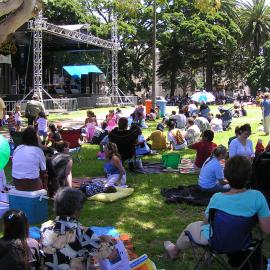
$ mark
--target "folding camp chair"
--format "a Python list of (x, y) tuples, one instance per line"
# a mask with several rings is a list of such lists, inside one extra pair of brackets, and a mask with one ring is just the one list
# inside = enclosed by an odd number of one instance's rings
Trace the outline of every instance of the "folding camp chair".
[[(189, 239), (194, 257), (196, 261), (194, 269), (200, 269), (207, 264), (207, 269), (211, 269), (212, 263), (215, 260), (221, 265), (223, 269), (235, 269), (240, 270), (245, 268), (246, 269), (254, 270), (263, 269), (262, 259), (263, 260), (262, 254), (260, 260), (260, 266), (256, 265), (255, 269), (251, 262), (252, 257), (261, 247), (263, 240), (252, 240), (251, 232), (257, 222), (257, 216), (250, 217), (246, 217), (231, 215), (220, 210), (216, 209), (209, 209), (209, 218), (208, 220), (210, 225), (209, 238), (209, 245), (202, 245), (196, 242), (189, 231), (185, 231), (185, 234)], [(244, 259), (236, 266), (231, 265), (224, 255), (228, 255), (229, 258), (239, 253), (244, 253)], [(204, 251), (202, 256), (198, 256), (198, 252), (196, 251), (196, 247), (201, 247)]]
[(69, 144), (70, 152), (75, 154), (74, 155), (75, 159), (80, 162), (81, 160), (81, 145), (80, 141), (81, 131), (80, 129), (63, 129), (59, 131), (63, 140), (68, 142)]
[(256, 189), (262, 192), (264, 195), (267, 201), (269, 206), (270, 206), (270, 185), (269, 176), (270, 156), (270, 151), (265, 151), (258, 156), (253, 160), (252, 169), (252, 174), (251, 181), (250, 185), (252, 189)]

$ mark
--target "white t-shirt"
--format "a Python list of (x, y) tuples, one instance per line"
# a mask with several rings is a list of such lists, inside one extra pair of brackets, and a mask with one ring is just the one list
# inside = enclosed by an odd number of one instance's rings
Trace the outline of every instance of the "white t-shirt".
[(39, 178), (40, 174), (40, 170), (45, 172), (46, 168), (46, 161), (45, 156), (41, 148), (35, 146), (21, 145), (15, 149), (13, 156), (12, 165), (12, 177), (16, 178), (17, 179), (35, 179)]
[(230, 158), (237, 155), (244, 156), (248, 158), (251, 158), (255, 156), (253, 148), (253, 144), (251, 140), (249, 139), (247, 139), (245, 147), (240, 141), (237, 137), (236, 139), (232, 140), (229, 146), (229, 156)]
[(175, 150), (179, 150), (184, 149), (187, 145), (186, 141), (184, 140), (182, 144), (177, 144), (176, 138), (173, 135), (172, 131), (169, 131), (168, 134), (168, 140), (171, 144), (172, 143), (174, 151)]
[(43, 118), (38, 118), (37, 122), (38, 124), (38, 130), (41, 131), (47, 132), (48, 128), (47, 127), (47, 121), (48, 123), (47, 119)]
[(222, 123), (222, 119), (217, 118), (213, 118), (210, 123), (211, 128), (213, 132), (219, 132), (223, 131)]
[(188, 110), (190, 113), (191, 115), (193, 111), (197, 110), (197, 106), (196, 105), (192, 103), (193, 104), (189, 104), (188, 106)]
[(186, 122), (187, 120), (185, 115), (183, 114), (175, 114), (177, 115), (172, 115), (170, 118), (176, 121), (177, 128), (182, 129), (184, 129), (186, 124)]

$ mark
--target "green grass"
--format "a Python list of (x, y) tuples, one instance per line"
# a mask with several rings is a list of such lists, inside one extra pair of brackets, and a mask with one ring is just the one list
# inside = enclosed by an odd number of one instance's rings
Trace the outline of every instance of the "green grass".
[[(81, 214), (81, 223), (85, 225), (102, 226), (114, 226), (122, 233), (127, 233), (132, 236), (135, 249), (139, 255), (146, 253), (156, 264), (159, 269), (173, 270), (186, 269), (193, 269), (193, 259), (190, 252), (186, 252), (183, 258), (173, 262), (166, 260), (163, 248), (163, 241), (168, 240), (175, 241), (183, 229), (191, 222), (202, 219), (205, 207), (197, 207), (184, 204), (166, 204), (160, 193), (161, 188), (177, 187), (179, 185), (188, 185), (197, 183), (197, 176), (189, 175), (163, 174), (165, 175), (135, 175), (127, 173), (127, 183), (135, 188), (134, 194), (129, 198), (109, 204), (87, 201)], [(261, 118), (261, 112), (259, 108), (255, 107), (247, 107), (248, 116), (236, 119), (234, 119), (230, 130), (215, 135), (214, 143), (227, 145), (228, 138), (233, 136), (235, 126), (250, 122), (253, 131), (250, 137), (255, 144), (259, 136), (263, 139), (264, 143), (268, 142), (269, 137), (263, 136), (263, 133), (257, 131)], [(98, 150), (98, 146), (84, 145), (82, 153), (83, 157), (81, 163), (74, 162), (73, 176), (98, 176), (103, 175), (103, 161), (96, 160), (96, 153)], [(184, 157), (194, 157), (195, 153), (192, 149), (178, 152)], [(154, 130), (157, 123), (150, 123), (149, 128), (143, 131), (144, 135), (147, 136)], [(68, 115), (69, 119), (73, 119), (77, 117), (85, 114), (85, 112), (79, 111)], [(264, 244), (267, 257), (270, 255), (269, 248), (270, 238), (268, 236)], [(143, 158), (147, 160), (156, 161), (161, 159), (161, 155)], [(218, 107), (213, 107), (212, 109), (215, 113)], [(50, 217), (52, 218), (52, 211), (50, 211)], [(98, 115), (98, 110), (103, 110), (98, 108), (96, 112)], [(7, 171), (11, 169), (8, 166)]]

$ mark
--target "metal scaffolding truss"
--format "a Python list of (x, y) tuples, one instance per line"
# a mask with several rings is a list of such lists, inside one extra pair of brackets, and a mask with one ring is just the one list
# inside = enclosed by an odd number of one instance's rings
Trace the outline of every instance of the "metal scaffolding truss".
[[(118, 51), (120, 47), (119, 44), (118, 39), (117, 22), (115, 17), (113, 17), (112, 30), (111, 37), (111, 41), (104, 40), (100, 38), (96, 37), (91, 34), (85, 34), (78, 31), (74, 31), (66, 29), (60, 26), (55, 25), (47, 22), (42, 16), (42, 12), (40, 12), (36, 19), (29, 21), (28, 26), (29, 30), (33, 31), (33, 45), (34, 49), (33, 56), (33, 70), (34, 68), (33, 77), (34, 86), (33, 89), (24, 99), (32, 92), (33, 92), (39, 96), (42, 101), (42, 91), (53, 100), (53, 98), (43, 89), (42, 72), (42, 34), (43, 32), (68, 39), (91, 45), (99, 47), (106, 49), (111, 50), (112, 54), (112, 71), (111, 69), (112, 76), (111, 89), (108, 94), (117, 97), (117, 103), (124, 103), (121, 96), (125, 96), (123, 92), (118, 88)], [(59, 104), (58, 103), (58, 107), (61, 108)]]
[(104, 40), (100, 38), (94, 36), (90, 34), (85, 34), (78, 31), (67, 30), (67, 29), (60, 27), (62, 26), (57, 26), (53, 24), (49, 23), (45, 21), (44, 24), (44, 29), (43, 31), (47, 33), (76, 41), (103, 48), (111, 50), (115, 49), (114, 48), (114, 43), (110, 41)]

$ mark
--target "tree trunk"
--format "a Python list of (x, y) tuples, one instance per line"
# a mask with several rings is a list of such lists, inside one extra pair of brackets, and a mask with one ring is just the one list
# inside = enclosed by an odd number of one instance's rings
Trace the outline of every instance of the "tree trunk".
[[(5, 42), (8, 36), (13, 33), (21, 26), (35, 15), (37, 14), (38, 10), (40, 10), (42, 6), (42, 1), (40, 0), (23, 0), (22, 4), (16, 9), (11, 12), (9, 12), (10, 16), (9, 14), (5, 19), (0, 22), (0, 45)], [(7, 2), (7, 4), (12, 2), (13, 0)], [(9, 4), (13, 5), (14, 8), (14, 4)]]
[(23, 0), (11, 0), (4, 2), (0, 2), (0, 17), (4, 16), (4, 15), (8, 14), (13, 11), (19, 8), (20, 6), (23, 2)]
[(212, 80), (213, 74), (212, 70), (213, 66), (212, 48), (212, 44), (210, 43), (208, 43), (207, 48), (206, 71), (206, 91), (209, 92), (213, 90)]
[(170, 97), (174, 97), (176, 88), (176, 73), (177, 73), (176, 71), (172, 71), (170, 77)]

